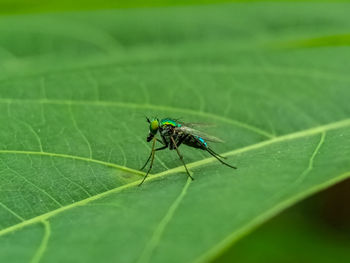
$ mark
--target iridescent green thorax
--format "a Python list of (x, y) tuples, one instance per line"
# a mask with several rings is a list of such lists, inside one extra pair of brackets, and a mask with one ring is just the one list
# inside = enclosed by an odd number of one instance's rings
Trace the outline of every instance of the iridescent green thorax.
[(175, 120), (169, 119), (162, 119), (160, 122), (160, 126), (166, 125), (170, 125), (176, 127), (181, 127), (181, 124), (177, 123)]

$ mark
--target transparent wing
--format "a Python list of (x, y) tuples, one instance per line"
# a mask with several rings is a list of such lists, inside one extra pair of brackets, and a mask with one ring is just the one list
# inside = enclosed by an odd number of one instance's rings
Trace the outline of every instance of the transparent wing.
[(207, 141), (214, 142), (224, 142), (224, 141), (216, 137), (205, 133), (201, 131), (199, 131), (193, 128), (183, 125), (180, 127), (176, 127), (176, 130), (185, 133), (197, 136), (202, 138)]
[(210, 127), (214, 127), (217, 125), (210, 123), (189, 123), (177, 121), (177, 123), (181, 124), (183, 126), (194, 129), (199, 128), (197, 129)]

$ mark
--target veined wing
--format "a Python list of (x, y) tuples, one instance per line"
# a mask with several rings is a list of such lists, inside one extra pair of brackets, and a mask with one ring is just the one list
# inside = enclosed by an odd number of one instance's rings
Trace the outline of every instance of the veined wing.
[(211, 123), (189, 123), (178, 121), (176, 122), (180, 124), (183, 126), (185, 126), (189, 128), (195, 129), (199, 128), (197, 129), (211, 127), (217, 126), (215, 124)]
[(185, 133), (200, 137), (205, 140), (207, 141), (214, 142), (224, 142), (224, 141), (216, 137), (205, 133), (201, 131), (199, 131), (193, 128), (183, 125), (179, 127), (174, 128), (176, 129), (175, 130)]

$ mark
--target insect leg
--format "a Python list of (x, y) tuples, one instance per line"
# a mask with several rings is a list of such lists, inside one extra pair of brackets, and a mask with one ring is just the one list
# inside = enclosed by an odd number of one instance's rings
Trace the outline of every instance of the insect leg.
[[(142, 167), (140, 170), (142, 171), (146, 166), (150, 160), (152, 156), (153, 150), (152, 150), (146, 162)], [(166, 148), (169, 146), (165, 145), (164, 146), (154, 149), (154, 153), (156, 151), (167, 149)]]
[(157, 138), (156, 139), (157, 141), (164, 145), (166, 144), (161, 140)]
[(153, 141), (151, 154), (149, 158), (148, 159), (146, 165), (151, 157), (151, 163), (149, 168), (146, 174), (141, 182), (138, 186), (141, 186), (143, 182), (144, 182), (152, 168), (154, 160), (155, 152), (154, 146), (155, 147), (156, 138), (154, 138)]
[(218, 157), (220, 155), (216, 154), (213, 150), (212, 151), (209, 147), (206, 149), (208, 153), (209, 153), (219, 161), (223, 164), (234, 169), (237, 169), (237, 167), (231, 165), (225, 162)]
[(219, 157), (223, 159), (227, 159), (227, 157), (219, 155), (219, 154), (215, 152), (211, 149), (208, 147), (207, 147), (212, 153)]
[[(157, 141), (164, 145), (164, 146), (157, 148), (153, 151), (157, 151), (162, 150), (166, 148), (167, 148), (168, 145), (167, 145), (162, 141), (157, 138), (156, 139)], [(146, 162), (142, 167), (140, 170), (142, 171), (146, 166), (150, 160), (152, 155), (152, 150)]]
[(177, 144), (177, 147), (179, 147), (183, 142), (189, 135), (190, 134), (187, 134), (185, 135), (181, 138), (179, 140)]
[(190, 174), (188, 170), (184, 161), (183, 162), (183, 157), (180, 153), (178, 149), (177, 145), (173, 137), (171, 135), (170, 137), (175, 147), (177, 153), (179, 157), (185, 168), (187, 174), (193, 181), (194, 179)]

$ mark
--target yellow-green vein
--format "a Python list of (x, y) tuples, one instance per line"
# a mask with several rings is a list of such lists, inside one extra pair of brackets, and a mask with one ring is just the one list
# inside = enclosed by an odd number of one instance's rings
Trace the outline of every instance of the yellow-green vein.
[(91, 145), (89, 141), (83, 132), (79, 127), (73, 112), (72, 109), (72, 104), (69, 104), (69, 111), (72, 122), (74, 127), (78, 132), (83, 140), (86, 144), (88, 149), (89, 154), (89, 158), (92, 159), (92, 150)]
[(36, 252), (30, 262), (31, 263), (39, 263), (43, 256), (45, 251), (46, 251), (48, 243), (51, 233), (51, 229), (49, 221), (45, 220), (44, 220), (40, 222), (43, 224), (44, 228), (44, 234), (41, 242)]
[(151, 238), (142, 252), (137, 262), (140, 263), (145, 263), (149, 262), (153, 252), (156, 248), (159, 243), (160, 240), (166, 227), (172, 218), (176, 210), (186, 194), (189, 186), (192, 181), (190, 178), (188, 178), (181, 192), (169, 208), (167, 212), (156, 228)]
[(331, 185), (335, 184), (344, 180), (350, 177), (350, 171), (333, 178), (310, 188), (278, 203), (278, 204), (255, 217), (249, 222), (248, 222), (242, 227), (233, 232), (216, 245), (193, 261), (193, 262), (198, 263), (210, 262), (218, 255), (227, 249), (235, 243), (240, 239), (250, 233), (261, 225), (269, 219), (276, 215), (283, 210), (291, 206), (295, 203), (314, 193), (318, 192), (325, 189)]
[[(27, 226), (47, 219), (67, 210), (80, 206), (84, 205), (95, 200), (97, 200), (114, 193), (117, 193), (124, 190), (129, 188), (138, 186), (142, 179), (133, 182), (87, 198), (68, 205), (64, 206), (52, 211), (24, 221), (15, 225), (11, 226), (0, 231), (0, 236), (7, 234)], [(320, 133), (330, 130), (347, 127), (350, 126), (350, 119), (345, 119), (345, 120), (326, 125), (316, 127), (311, 129), (289, 134), (284, 136), (278, 137), (273, 139), (248, 146), (225, 153), (224, 156), (230, 156), (241, 153), (264, 147), (271, 144), (283, 141), (291, 140), (303, 137), (311, 136)], [(164, 176), (179, 172), (184, 170), (183, 165), (157, 174), (149, 177), (148, 181), (157, 179)], [(186, 166), (189, 168), (193, 168), (207, 164), (208, 164), (216, 160), (215, 158), (208, 158), (203, 160), (191, 163)], [(96, 163), (100, 163), (106, 165), (104, 162), (95, 160)], [(86, 158), (80, 158), (83, 160), (91, 161)], [(338, 180), (338, 177), (332, 180), (332, 182)], [(41, 154), (43, 153), (37, 152), (34, 154)], [(65, 157), (60, 155), (57, 157)], [(112, 164), (106, 163), (110, 166)], [(6, 152), (14, 153), (10, 151)], [(74, 159), (80, 159), (79, 157)], [(136, 171), (134, 170), (130, 169), (132, 171)]]
[(0, 150), (0, 154), (14, 154), (35, 155), (40, 155), (45, 156), (56, 157), (72, 159), (78, 160), (95, 163), (110, 167), (116, 168), (127, 172), (139, 175), (144, 175), (145, 173), (134, 169), (112, 163), (94, 159), (83, 157), (72, 155), (55, 153), (45, 152), (28, 151), (16, 150)]
[(21, 221), (25, 221), (26, 220), (11, 209), (1, 202), (0, 201), (0, 206), (4, 209), (10, 213), (14, 216)]
[(280, 199), (284, 196), (288, 194), (291, 189), (299, 184), (303, 181), (313, 168), (313, 166), (314, 160), (316, 156), (324, 142), (325, 141), (326, 133), (324, 130), (321, 134), (320, 139), (310, 157), (307, 168), (291, 183), (290, 183), (284, 188), (282, 190), (275, 193), (269, 199), (276, 200)]
[(321, 134), (321, 136), (320, 140), (310, 158), (308, 167), (304, 170), (302, 174), (297, 178), (294, 184), (298, 184), (304, 180), (305, 178), (310, 172), (313, 168), (313, 166), (314, 160), (325, 140), (326, 136), (326, 132), (324, 130)]

